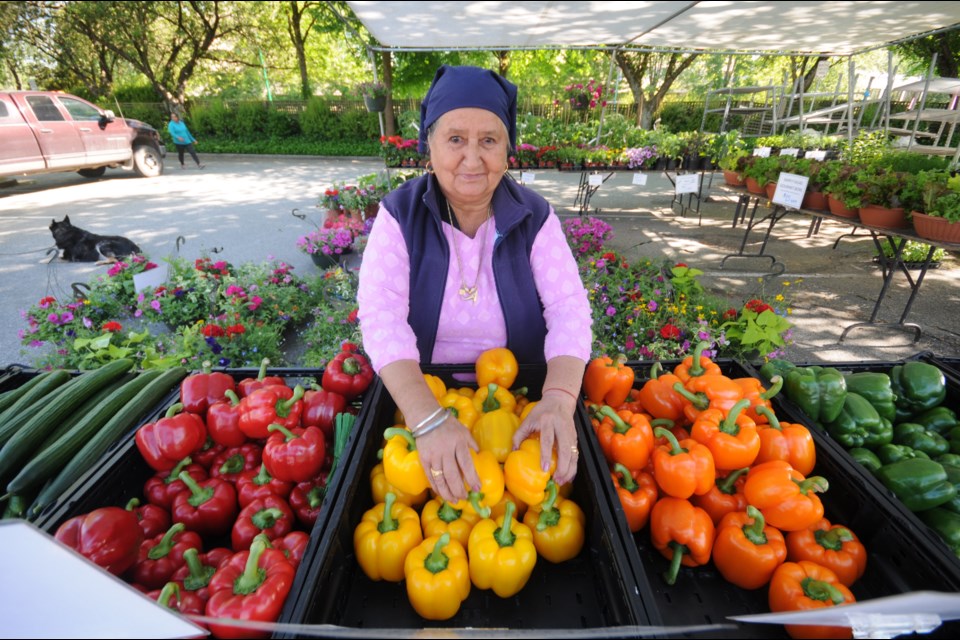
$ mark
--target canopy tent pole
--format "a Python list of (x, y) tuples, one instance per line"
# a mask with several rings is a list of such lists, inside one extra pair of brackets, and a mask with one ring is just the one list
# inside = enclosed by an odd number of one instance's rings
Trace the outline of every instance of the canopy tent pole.
[(855, 62), (851, 54), (848, 58), (848, 96), (847, 119), (847, 135), (849, 148), (852, 148), (853, 138), (853, 107), (854, 95), (855, 73)]
[(920, 103), (917, 107), (917, 111), (911, 136), (908, 141), (907, 150), (909, 151), (913, 145), (918, 129), (921, 114), (924, 109), (931, 79), (934, 72), (938, 57), (938, 53), (934, 52), (931, 59), (931, 63), (926, 76), (924, 84), (924, 88), (921, 96)]

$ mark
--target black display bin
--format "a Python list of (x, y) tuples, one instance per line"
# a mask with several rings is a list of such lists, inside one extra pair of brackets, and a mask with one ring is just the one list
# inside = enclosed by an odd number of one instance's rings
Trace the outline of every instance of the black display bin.
[[(956, 378), (960, 378), (960, 356), (949, 356), (937, 355), (929, 353), (921, 354), (921, 359), (935, 365)], [(960, 405), (952, 405), (959, 408)]]
[(0, 372), (0, 393), (15, 389), (25, 383), (38, 373), (34, 370), (27, 369), (16, 365), (9, 365)]
[[(650, 624), (639, 604), (641, 597), (616, 529), (610, 505), (600, 490), (611, 481), (608, 474), (589, 455), (581, 455), (571, 498), (584, 510), (587, 522), (586, 544), (578, 557), (555, 566), (540, 557), (528, 584), (516, 596), (503, 600), (491, 592), (474, 588), (456, 616), (447, 621), (429, 621), (420, 617), (409, 603), (404, 584), (370, 581), (356, 562), (353, 546), (353, 532), (364, 512), (373, 507), (369, 478), (382, 442), (382, 430), (393, 425), (396, 405), (385, 391), (362, 425), (355, 454), (337, 492), (336, 505), (299, 597), (295, 617), (304, 624), (345, 626), (352, 633), (364, 633), (358, 629), (431, 630), (501, 629), (506, 634), (523, 630), (557, 630), (570, 638), (571, 630), (589, 629), (602, 634), (602, 629)], [(541, 388), (546, 368), (521, 366), (516, 386), (528, 386), (534, 393)], [(441, 377), (448, 386), (465, 386), (469, 384), (453, 378), (454, 373), (473, 372), (473, 367), (439, 366), (425, 368), (423, 372)], [(591, 428), (580, 419), (576, 424), (581, 442)]]
[[(146, 464), (134, 441), (135, 429), (118, 440), (96, 465), (56, 502), (43, 512), (36, 522), (37, 526), (51, 534), (67, 519), (103, 506), (124, 506), (132, 498), (142, 498), (143, 484), (156, 473)], [(329, 481), (328, 488), (318, 519), (310, 533), (310, 540), (278, 623), (297, 622), (294, 602), (299, 591), (306, 588), (304, 580), (312, 556), (321, 542), (328, 515), (333, 511), (333, 501), (339, 484), (343, 479), (357, 439), (357, 434), (368, 407), (378, 404), (376, 389), (380, 386), (375, 383), (358, 399), (361, 405), (356, 424), (345, 446), (339, 469)], [(268, 375), (282, 376), (289, 385), (319, 383), (323, 370), (275, 368), (268, 370)], [(144, 424), (161, 418), (168, 408), (180, 400), (179, 387), (137, 423)], [(258, 369), (218, 369), (230, 374), (238, 381), (248, 377), (257, 377)]]
[[(869, 554), (866, 572), (851, 590), (859, 601), (914, 591), (957, 591), (960, 587), (960, 572), (956, 571), (942, 544), (937, 548), (917, 519), (899, 512), (887, 496), (866, 480), (865, 471), (818, 430), (812, 430), (818, 456), (813, 475), (825, 476), (830, 482), (830, 490), (821, 496), (827, 517), (831, 522), (847, 525), (863, 541)], [(638, 593), (651, 595), (641, 600), (645, 615), (652, 625), (663, 625), (668, 629), (690, 625), (735, 624), (736, 629), (709, 631), (709, 637), (747, 638), (788, 637), (782, 625), (737, 623), (727, 618), (733, 616), (770, 613), (766, 588), (746, 590), (727, 582), (711, 564), (694, 568), (682, 567), (674, 586), (667, 585), (661, 576), (670, 563), (652, 545), (648, 527), (636, 533), (630, 531), (612, 483), (604, 483), (604, 498), (613, 505), (618, 533), (624, 541), (631, 567), (637, 568)], [(760, 377), (754, 369), (731, 359), (716, 359), (723, 373), (730, 377)], [(652, 362), (629, 362), (636, 373), (635, 387), (640, 388), (647, 379)], [(960, 622), (942, 625), (934, 632), (933, 637), (956, 637)], [(593, 456), (602, 456), (598, 441), (591, 428), (587, 442)], [(784, 409), (774, 402), (774, 413), (786, 422), (800, 422), (784, 416)], [(672, 370), (680, 361), (661, 361), (664, 371)]]

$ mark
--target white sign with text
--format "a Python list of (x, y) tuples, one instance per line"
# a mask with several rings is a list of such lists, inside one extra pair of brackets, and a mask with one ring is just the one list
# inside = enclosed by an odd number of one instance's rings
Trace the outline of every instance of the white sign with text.
[(532, 172), (522, 172), (521, 177), (521, 181), (525, 184), (530, 184), (534, 183), (536, 178), (536, 174)]
[(786, 148), (780, 150), (780, 156), (788, 156), (797, 157), (799, 152), (799, 148)]
[(787, 207), (800, 209), (808, 183), (810, 177), (787, 173), (780, 173), (778, 178), (776, 190), (772, 199), (773, 203)]
[(824, 161), (826, 157), (826, 150), (816, 149), (818, 150), (810, 150), (805, 153), (805, 158), (807, 158), (820, 161)]
[(769, 157), (771, 152), (771, 147), (758, 147), (753, 150), (753, 156), (760, 157)]
[(589, 186), (594, 186), (598, 187), (602, 185), (604, 181), (602, 174), (591, 174), (588, 178), (588, 182)]
[(695, 173), (693, 174), (678, 175), (676, 179), (675, 191), (676, 195), (680, 195), (690, 193), (698, 193), (700, 186), (700, 175)]
[(647, 183), (648, 175), (641, 173), (633, 173), (632, 184), (635, 185), (645, 186)]

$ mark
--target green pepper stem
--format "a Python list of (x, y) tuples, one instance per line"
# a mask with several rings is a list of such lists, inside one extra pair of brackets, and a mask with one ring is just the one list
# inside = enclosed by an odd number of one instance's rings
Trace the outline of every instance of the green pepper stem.
[(717, 478), (716, 485), (720, 492), (726, 495), (734, 495), (736, 491), (735, 485), (738, 479), (749, 471), (749, 467), (745, 467), (740, 469), (733, 471), (723, 478)]
[(252, 478), (253, 483), (257, 486), (263, 486), (269, 484), (273, 480), (273, 476), (269, 472), (264, 464), (262, 463), (258, 474)]
[(184, 406), (182, 403), (175, 403), (169, 407), (167, 411), (164, 416), (166, 418), (170, 418), (175, 416), (183, 410)]
[(826, 478), (818, 476), (814, 476), (801, 481), (793, 480), (799, 486), (801, 493), (805, 495), (812, 491), (815, 493), (825, 493), (829, 488), (829, 483)]
[(674, 585), (678, 576), (684, 554), (688, 552), (688, 547), (675, 541), (671, 541), (668, 546), (673, 549), (673, 555), (671, 561), (670, 566), (663, 576), (668, 585)]
[(184, 558), (189, 570), (189, 575), (184, 578), (183, 583), (184, 588), (188, 591), (196, 591), (209, 585), (209, 583), (216, 571), (216, 567), (205, 565), (200, 561), (199, 552), (196, 548), (191, 548), (184, 551)]
[(556, 526), (559, 523), (561, 515), (559, 509), (556, 508), (556, 503), (558, 499), (558, 488), (555, 481), (551, 478), (547, 485), (548, 497), (541, 505), (541, 512), (536, 527), (537, 531), (543, 531), (550, 527)]
[(461, 518), (462, 514), (462, 510), (456, 509), (448, 502), (441, 499), (441, 505), (438, 510), (437, 515), (440, 520), (447, 524), (449, 524)]
[(675, 421), (671, 419), (667, 418), (657, 418), (650, 422), (652, 428), (661, 427), (665, 427), (671, 430), (675, 425)]
[(652, 380), (657, 380), (660, 374), (663, 370), (661, 363), (659, 361), (655, 361), (651, 367), (649, 377)]
[(182, 471), (178, 476), (192, 493), (187, 502), (196, 508), (212, 499), (215, 493), (213, 487), (201, 487), (190, 475), (188, 471)]
[(326, 495), (327, 487), (316, 484), (308, 491), (306, 495), (310, 509), (314, 509), (320, 507)]
[(224, 392), (224, 396), (229, 400), (232, 407), (236, 407), (240, 401), (239, 396), (232, 390), (228, 389)]
[(844, 542), (853, 541), (854, 537), (851, 531), (843, 527), (837, 527), (827, 530), (823, 530), (819, 529), (814, 532), (814, 538), (817, 544), (826, 549), (832, 551), (841, 551)]
[(251, 521), (256, 527), (262, 531), (273, 527), (284, 516), (284, 512), (277, 508), (271, 507), (259, 511), (252, 515)]
[(602, 416), (610, 418), (614, 425), (614, 431), (619, 434), (625, 434), (631, 427), (624, 421), (623, 421), (613, 408), (607, 405), (603, 405), (599, 410), (599, 412)]
[(495, 394), (498, 388), (497, 383), (489, 383), (487, 386), (487, 395), (482, 404), (482, 412), (487, 413), (501, 408), (501, 403), (496, 399)]
[(212, 362), (208, 360), (204, 360), (201, 365), (201, 373), (208, 374), (212, 373)]
[(729, 435), (739, 435), (740, 428), (736, 421), (739, 416), (746, 408), (750, 406), (750, 401), (747, 399), (741, 399), (731, 408), (727, 415), (720, 424), (719, 429), (722, 432)]
[(745, 538), (755, 545), (760, 546), (768, 543), (768, 539), (764, 532), (765, 524), (765, 520), (760, 510), (749, 504), (746, 509), (747, 515), (754, 520), (748, 525), (744, 525), (742, 528)]
[(275, 406), (276, 415), (284, 418), (288, 416), (292, 407), (303, 397), (305, 390), (303, 386), (298, 383), (294, 388), (293, 395), (288, 399), (278, 401)]
[(783, 377), (779, 375), (774, 375), (770, 380), (771, 386), (764, 392), (759, 395), (764, 400), (770, 400), (781, 391), (783, 384)]
[(406, 428), (400, 427), (389, 427), (384, 432), (384, 438), (389, 441), (391, 439), (398, 436), (403, 437), (406, 442), (408, 452), (416, 451), (417, 449), (416, 442), (412, 434)]
[(673, 390), (693, 405), (697, 409), (701, 411), (706, 410), (709, 406), (709, 398), (703, 392), (692, 392), (685, 387), (682, 382), (674, 382)]
[(255, 379), (258, 381), (262, 381), (265, 379), (268, 365), (270, 364), (269, 358), (264, 357), (261, 361), (257, 378)]
[(124, 509), (128, 511), (134, 511), (140, 504), (140, 500), (135, 497), (129, 500)]
[(167, 582), (163, 587), (157, 599), (157, 603), (169, 609), (177, 610), (177, 607), (171, 605), (171, 599), (175, 600), (176, 604), (179, 605), (181, 600), (179, 585), (175, 582)]
[(691, 377), (697, 377), (701, 376), (706, 372), (705, 368), (701, 366), (701, 359), (703, 351), (711, 345), (705, 341), (700, 341), (696, 346), (692, 356), (691, 365), (688, 370)]
[(812, 600), (823, 601), (830, 601), (836, 605), (844, 603), (844, 598), (842, 593), (829, 583), (824, 581), (816, 580), (807, 576), (801, 581), (801, 585), (804, 595)]
[(480, 517), (485, 519), (490, 517), (491, 512), (491, 508), (480, 503), (486, 495), (482, 492), (470, 490), (468, 494), (468, 500), (474, 510)]
[(424, 567), (433, 574), (437, 574), (447, 569), (449, 562), (449, 558), (441, 551), (450, 543), (450, 534), (446, 532), (439, 537), (432, 552), (424, 559)]
[(779, 420), (775, 415), (767, 406), (760, 405), (755, 408), (757, 413), (767, 418), (769, 425), (769, 427), (782, 432), (782, 427)]
[(342, 361), (341, 366), (341, 371), (346, 374), (352, 376), (360, 375), (362, 369), (358, 360), (352, 356), (349, 356)]
[(192, 458), (188, 456), (184, 458), (175, 466), (164, 480), (164, 484), (171, 484), (179, 479), (179, 475), (188, 465), (192, 464)]
[(620, 487), (632, 494), (636, 492), (639, 488), (639, 484), (634, 479), (630, 470), (621, 463), (615, 463), (614, 468), (614, 473), (618, 474), (619, 478), (618, 482)]
[(508, 500), (505, 506), (505, 511), (502, 525), (494, 533), (494, 538), (501, 548), (513, 546), (517, 535), (511, 532), (516, 506), (513, 501)]
[(378, 524), (378, 530), (381, 534), (397, 530), (399, 526), (397, 520), (392, 517), (392, 508), (396, 500), (396, 495), (392, 492), (386, 492), (385, 499), (383, 519)]
[(671, 448), (670, 455), (673, 456), (689, 452), (681, 447), (675, 435), (667, 429), (658, 426), (654, 431), (654, 435), (658, 438), (663, 437), (667, 440)]
[(267, 538), (264, 534), (258, 534), (254, 539), (251, 545), (244, 571), (234, 582), (234, 595), (248, 595), (256, 591), (265, 579), (265, 573), (260, 570), (259, 561), (261, 557), (270, 544)]
[(147, 554), (148, 558), (152, 560), (158, 560), (166, 557), (172, 549), (174, 544), (174, 539), (179, 533), (183, 532), (186, 528), (184, 523), (180, 522), (171, 526), (161, 539), (159, 543), (150, 549)]
[(244, 456), (240, 453), (235, 453), (228, 458), (221, 466), (219, 470), (222, 475), (227, 475), (239, 473), (245, 469), (245, 461)]
[(283, 434), (285, 439), (284, 440), (285, 442), (289, 442), (294, 439), (300, 437), (292, 432), (288, 429), (282, 425), (277, 423), (272, 423), (267, 427), (268, 432), (279, 432)]

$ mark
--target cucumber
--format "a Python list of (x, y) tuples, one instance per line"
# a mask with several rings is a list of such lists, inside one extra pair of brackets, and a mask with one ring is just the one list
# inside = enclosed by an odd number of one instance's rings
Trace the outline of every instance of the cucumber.
[(63, 385), (63, 390), (54, 401), (46, 403), (33, 414), (6, 443), (0, 451), (0, 478), (10, 478), (54, 429), (77, 409), (93, 394), (123, 375), (133, 367), (133, 360), (125, 358), (113, 361), (96, 370), (83, 373)]
[(136, 374), (130, 373), (125, 375), (120, 379), (115, 381), (101, 390), (90, 398), (69, 417), (58, 425), (36, 449), (37, 453), (41, 452), (51, 445), (64, 434), (71, 429), (99, 404), (103, 400), (119, 390), (123, 386), (135, 378)]
[(0, 396), (0, 416), (24, 394), (48, 377), (50, 372), (43, 372), (31, 377), (27, 382), (16, 388), (3, 392)]
[(72, 458), (56, 476), (40, 492), (29, 509), (28, 518), (36, 518), (45, 508), (53, 503), (92, 467), (119, 437), (136, 426), (136, 422), (144, 411), (156, 405), (178, 386), (181, 380), (187, 376), (187, 370), (181, 366), (162, 371), (160, 376), (154, 379), (109, 420)]
[(84, 409), (90, 402), (86, 403), (77, 413), (81, 417), (73, 426), (46, 448), (41, 447), (39, 451), (7, 485), (8, 493), (21, 494), (30, 489), (37, 488), (71, 460), (69, 459), (115, 415), (122, 410), (140, 391), (161, 374), (161, 370), (148, 370), (128, 381), (115, 391), (112, 385), (108, 388), (110, 392), (105, 398), (102, 393), (96, 395), (94, 400), (100, 400), (91, 408)]
[(23, 424), (23, 412), (55, 390), (70, 381), (71, 377), (67, 371), (58, 369), (37, 376), (38, 382), (32, 386), (16, 401), (0, 415), (0, 446), (4, 445)]

